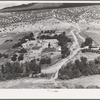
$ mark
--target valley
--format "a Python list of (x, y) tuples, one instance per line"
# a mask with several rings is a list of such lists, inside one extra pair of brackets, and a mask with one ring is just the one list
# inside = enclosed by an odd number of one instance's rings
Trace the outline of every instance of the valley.
[(55, 89), (62, 88), (60, 89), (75, 88), (100, 88), (99, 82), (100, 72), (100, 36), (99, 31), (100, 33), (100, 27), (99, 29), (100, 23), (99, 18), (100, 12), (99, 5), (95, 5), (93, 6), (65, 8), (46, 9), (38, 10), (18, 11), (14, 11), (0, 12), (0, 88), (22, 88), (43, 89), (48, 88)]

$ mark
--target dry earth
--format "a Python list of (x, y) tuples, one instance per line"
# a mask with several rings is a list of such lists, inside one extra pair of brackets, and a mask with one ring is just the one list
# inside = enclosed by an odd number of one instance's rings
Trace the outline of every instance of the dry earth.
[(95, 87), (100, 88), (100, 75), (94, 75), (92, 76), (85, 76), (78, 78), (67, 80), (55, 80), (55, 82), (50, 80), (51, 79), (45, 79), (29, 78), (24, 78), (15, 80), (11, 80), (0, 82), (0, 88), (10, 88), (19, 89), (23, 88), (23, 89), (27, 88), (32, 89), (54, 89), (65, 88), (65, 89), (69, 88), (67, 89), (71, 88), (69, 89), (74, 88), (81, 88), (79, 87), (84, 88), (90, 88), (88, 87), (93, 88)]

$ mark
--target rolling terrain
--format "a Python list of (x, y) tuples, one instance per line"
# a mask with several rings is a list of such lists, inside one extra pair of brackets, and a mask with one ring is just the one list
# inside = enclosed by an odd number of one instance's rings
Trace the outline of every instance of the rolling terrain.
[[(0, 15), (0, 52), (5, 51), (4, 53), (6, 53), (10, 56), (18, 51), (19, 48), (13, 48), (14, 45), (19, 42), (19, 40), (28, 35), (32, 32), (35, 38), (36, 38), (41, 35), (41, 31), (51, 30), (55, 30), (57, 31), (53, 34), (60, 32), (58, 31), (66, 31), (66, 35), (70, 34), (74, 41), (70, 47), (70, 54), (69, 56), (64, 58), (65, 59), (61, 59), (52, 65), (45, 69), (41, 69), (41, 72), (50, 76), (51, 77), (43, 78), (33, 78), (35, 79), (29, 78), (25, 78), (13, 80), (9, 80), (4, 82), (0, 82), (0, 88), (50, 88), (88, 88), (92, 86), (95, 87), (99, 88), (99, 79), (100, 75), (89, 76), (85, 76), (74, 79), (68, 80), (60, 80), (58, 79), (59, 71), (61, 68), (71, 60), (84, 56), (86, 57), (89, 53), (86, 53), (81, 55), (80, 51), (86, 47), (82, 48), (80, 46), (85, 40), (85, 38), (90, 37), (99, 45), (100, 45), (100, 40), (99, 42), (100, 36), (99, 32), (100, 30), (99, 26), (100, 24), (100, 5), (92, 4), (94, 5), (89, 4), (83, 5), (79, 5), (82, 7), (74, 7), (78, 5), (77, 4), (72, 7), (72, 5), (64, 4), (59, 4), (61, 3), (57, 4), (47, 4), (49, 5), (43, 4), (35, 4), (23, 5), (5, 8), (1, 10)], [(88, 59), (93, 60), (99, 56), (100, 55), (90, 53), (88, 57)], [(49, 36), (53, 35), (47, 32), (46, 35), (51, 35)], [(0, 61), (1, 63), (3, 60)], [(71, 48), (74, 47), (74, 49)], [(91, 82), (88, 81), (92, 80), (91, 81)], [(94, 82), (97, 81), (97, 83)], [(8, 58), (7, 61), (9, 60)]]

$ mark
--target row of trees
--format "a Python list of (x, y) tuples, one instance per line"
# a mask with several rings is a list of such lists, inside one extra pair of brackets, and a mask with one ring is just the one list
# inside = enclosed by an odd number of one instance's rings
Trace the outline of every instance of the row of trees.
[(36, 60), (35, 59), (33, 60), (29, 61), (31, 62), (26, 62), (22, 64), (18, 63), (20, 62), (16, 62), (12, 63), (8, 62), (4, 65), (1, 66), (1, 70), (2, 74), (0, 78), (10, 79), (18, 77), (22, 77), (26, 76), (24, 77), (29, 76), (30, 73), (35, 74), (37, 74), (41, 72), (41, 66), (36, 64)]
[(3, 58), (8, 58), (8, 54), (2, 53), (4, 54), (0, 53), (0, 58), (5, 57)]
[(100, 63), (100, 57), (99, 57), (92, 61), (88, 61), (86, 57), (81, 57), (80, 59), (82, 60), (76, 59), (74, 63), (70, 62), (63, 68), (59, 70), (59, 78), (62, 79), (69, 79), (76, 78), (82, 76), (86, 76), (91, 75), (100, 74), (100, 67), (99, 69)]
[(24, 59), (24, 55), (22, 54), (19, 55), (19, 56), (15, 54), (11, 57), (12, 62), (13, 61), (17, 61), (16, 60), (20, 61)]
[(68, 37), (64, 34), (66, 34), (64, 31), (63, 33), (58, 35), (56, 34), (53, 36), (46, 35), (42, 35), (41, 34), (40, 39), (57, 39), (59, 41), (58, 45), (61, 46), (61, 50), (62, 58), (64, 58), (67, 54), (67, 57), (70, 53), (69, 48), (67, 46), (68, 43), (73, 41)]
[(89, 52), (96, 53), (100, 54), (100, 50), (96, 50), (90, 49), (85, 49), (81, 50), (83, 52), (81, 53)]
[(58, 35), (51, 36), (49, 35), (42, 35), (41, 34), (40, 39), (57, 39), (57, 37), (56, 36)]
[(58, 45), (61, 46), (61, 50), (62, 58), (66, 57), (64, 56), (69, 56), (70, 52), (68, 47), (67, 46), (68, 43), (71, 42), (72, 42), (70, 38), (68, 38), (65, 34), (65, 32), (63, 32), (63, 33), (57, 36), (56, 36), (58, 41), (59, 41)]
[(40, 60), (40, 64), (50, 64), (51, 62), (51, 58), (49, 57), (47, 58), (43, 58)]
[(29, 33), (31, 34), (25, 36), (21, 39), (19, 39), (19, 42), (15, 44), (12, 48), (16, 48), (21, 46), (22, 44), (27, 42), (26, 39), (31, 40), (35, 40), (33, 33)]
[(42, 35), (44, 33), (55, 33), (57, 31), (53, 30), (44, 30), (46, 31), (41, 31)]

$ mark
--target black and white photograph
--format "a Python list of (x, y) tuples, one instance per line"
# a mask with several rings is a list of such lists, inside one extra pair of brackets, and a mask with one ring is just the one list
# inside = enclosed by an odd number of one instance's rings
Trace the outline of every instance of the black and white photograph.
[[(47, 89), (52, 92), (56, 92), (60, 89), (100, 89), (100, 3), (85, 3), (77, 2), (79, 3), (67, 2), (45, 2), (47, 1), (42, 2), (24, 1), (0, 1), (0, 89)], [(51, 89), (58, 89), (56, 90), (49, 90)]]

